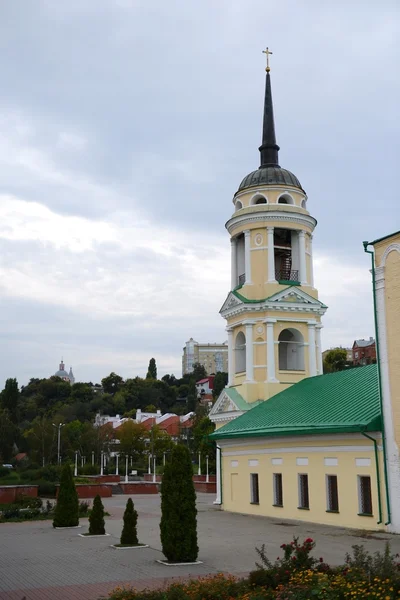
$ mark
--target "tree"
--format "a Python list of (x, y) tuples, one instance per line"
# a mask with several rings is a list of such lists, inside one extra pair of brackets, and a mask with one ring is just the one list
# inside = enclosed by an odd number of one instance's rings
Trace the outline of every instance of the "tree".
[(121, 534), (120, 543), (122, 545), (130, 545), (134, 546), (139, 544), (137, 533), (137, 524), (138, 514), (134, 507), (133, 502), (130, 497), (127, 502), (125, 511), (123, 517), (123, 523), (124, 521), (123, 529)]
[(192, 562), (196, 560), (198, 555), (197, 534), (197, 521), (196, 496), (192, 478), (193, 472), (191, 459), (189, 451), (185, 446), (177, 445), (172, 451), (170, 460), (165, 467), (161, 488), (161, 518), (160, 527), (162, 550), (168, 561), (173, 562)]
[(6, 409), (0, 409), (0, 457), (2, 461), (7, 463), (11, 460), (13, 453), (13, 449), (15, 434), (15, 426), (12, 421), (9, 411)]
[(6, 381), (4, 390), (0, 393), (0, 403), (3, 409), (9, 410), (10, 420), (16, 425), (19, 421), (19, 408), (20, 392), (19, 392), (17, 379), (13, 378), (6, 379)]
[(194, 379), (195, 383), (196, 382), (207, 377), (207, 373), (205, 367), (201, 364), (197, 362), (198, 363), (193, 363), (193, 368), (192, 375)]
[(38, 416), (31, 422), (31, 427), (23, 432), (23, 437), (27, 440), (31, 458), (44, 466), (51, 461), (52, 455), (56, 448), (56, 436), (54, 427), (52, 425), (52, 421), (44, 416)]
[(65, 464), (62, 470), (60, 481), (60, 485), (58, 494), (53, 523), (53, 527), (74, 527), (79, 525), (79, 505), (78, 496), (72, 474), (71, 468), (69, 464)]
[(217, 372), (214, 379), (213, 397), (214, 399), (218, 398), (223, 389), (225, 388), (228, 382), (228, 373), (224, 372)]
[(344, 370), (347, 366), (347, 353), (346, 349), (340, 348), (336, 348), (329, 351), (326, 355), (324, 361), (323, 367), (324, 373), (330, 373), (339, 371)]
[(93, 507), (89, 517), (89, 535), (104, 535), (105, 533), (104, 507), (99, 495), (95, 495), (97, 496), (94, 498)]
[(148, 437), (148, 433), (143, 424), (136, 423), (132, 420), (127, 420), (117, 430), (117, 436), (120, 441), (119, 450), (121, 453), (132, 457), (136, 459), (144, 453), (146, 445), (146, 441)]
[(210, 440), (208, 436), (215, 430), (215, 424), (206, 416), (195, 419), (193, 426), (193, 449), (196, 454), (201, 453), (202, 461), (202, 468), (204, 472), (206, 456), (209, 455), (209, 468), (211, 472), (215, 472), (216, 452), (216, 443)]
[(148, 371), (146, 377), (146, 379), (157, 379), (157, 371), (156, 362), (154, 358), (151, 358), (149, 362)]
[(113, 395), (122, 389), (124, 382), (122, 377), (118, 375), (113, 372), (111, 372), (109, 376), (101, 380), (102, 386), (105, 393), (108, 393)]

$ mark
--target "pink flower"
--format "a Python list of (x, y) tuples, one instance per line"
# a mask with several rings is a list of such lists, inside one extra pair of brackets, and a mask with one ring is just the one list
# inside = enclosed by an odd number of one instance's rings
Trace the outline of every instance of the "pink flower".
[(322, 557), (320, 557), (319, 560), (320, 563), (323, 563), (324, 561)]

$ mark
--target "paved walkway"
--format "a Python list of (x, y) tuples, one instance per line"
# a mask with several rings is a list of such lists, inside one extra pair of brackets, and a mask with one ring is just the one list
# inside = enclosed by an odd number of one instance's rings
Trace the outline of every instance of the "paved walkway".
[(187, 567), (170, 567), (158, 564), (155, 560), (162, 557), (159, 535), (160, 496), (133, 496), (134, 504), (139, 513), (138, 524), (140, 541), (149, 544), (150, 548), (140, 549), (117, 550), (110, 547), (111, 543), (118, 543), (122, 527), (122, 518), (127, 496), (117, 496), (103, 501), (111, 517), (106, 518), (106, 529), (110, 536), (98, 538), (82, 538), (76, 534), (87, 531), (87, 519), (81, 520), (82, 529), (53, 530), (50, 521), (2, 524), (0, 528), (0, 600), (97, 600), (118, 586), (149, 587), (161, 587), (169, 582), (170, 578), (196, 576), (222, 572), (240, 575), (252, 570), (257, 559), (255, 548), (265, 543), (269, 556), (274, 560), (280, 553), (280, 545), (291, 540), (293, 535), (313, 538), (317, 541), (316, 555), (333, 564), (342, 563), (346, 552), (355, 544), (363, 544), (371, 551), (384, 548), (386, 540), (390, 541), (393, 552), (400, 552), (400, 536), (373, 533), (369, 536), (364, 533), (336, 528), (227, 513), (218, 510), (212, 503), (214, 495), (198, 494), (198, 513), (199, 559), (203, 561), (202, 565)]

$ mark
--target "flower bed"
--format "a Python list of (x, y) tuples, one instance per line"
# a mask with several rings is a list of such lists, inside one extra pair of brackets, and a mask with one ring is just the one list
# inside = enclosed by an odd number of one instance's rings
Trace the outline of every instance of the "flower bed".
[(393, 600), (400, 597), (400, 566), (397, 555), (392, 556), (388, 544), (383, 553), (377, 552), (372, 555), (361, 546), (353, 546), (351, 555), (346, 555), (345, 563), (339, 567), (331, 567), (325, 563), (322, 557), (318, 559), (311, 555), (316, 543), (309, 537), (301, 545), (297, 537), (292, 542), (281, 546), (282, 555), (273, 562), (268, 559), (264, 546), (257, 550), (260, 562), (247, 579), (239, 579), (221, 574), (180, 583), (175, 583), (164, 589), (138, 591), (131, 589), (116, 588), (110, 595), (110, 600), (178, 600), (308, 600), (312, 598), (328, 600), (368, 600), (372, 599)]

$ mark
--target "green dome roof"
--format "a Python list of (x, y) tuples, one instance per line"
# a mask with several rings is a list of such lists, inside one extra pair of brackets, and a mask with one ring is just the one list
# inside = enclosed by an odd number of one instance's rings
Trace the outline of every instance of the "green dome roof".
[(264, 185), (286, 185), (299, 188), (300, 190), (304, 191), (299, 181), (295, 175), (289, 171), (278, 166), (268, 166), (264, 167), (261, 167), (246, 176), (241, 183), (238, 190), (239, 191), (255, 186)]

